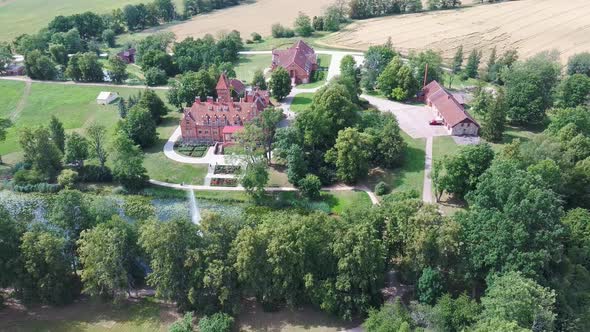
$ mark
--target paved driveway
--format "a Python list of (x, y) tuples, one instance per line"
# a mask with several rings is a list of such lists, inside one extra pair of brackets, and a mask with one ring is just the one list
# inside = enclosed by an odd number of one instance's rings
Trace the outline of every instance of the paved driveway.
[(448, 136), (449, 134), (447, 130), (442, 126), (430, 126), (428, 122), (435, 118), (435, 114), (432, 110), (425, 106), (409, 105), (367, 95), (361, 95), (361, 97), (367, 100), (372, 105), (381, 111), (391, 112), (396, 116), (401, 129), (413, 138), (423, 138), (437, 136)]

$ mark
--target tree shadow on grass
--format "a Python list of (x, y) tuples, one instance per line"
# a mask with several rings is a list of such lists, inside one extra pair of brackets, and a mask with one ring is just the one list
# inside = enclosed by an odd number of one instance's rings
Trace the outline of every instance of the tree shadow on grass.
[(79, 331), (88, 329), (90, 325), (92, 331), (111, 330), (116, 325), (122, 324), (129, 325), (128, 331), (158, 330), (161, 324), (168, 324), (177, 319), (178, 315), (173, 304), (159, 302), (152, 298), (127, 299), (115, 304), (111, 302), (83, 297), (74, 303), (61, 307), (41, 306), (24, 309), (10, 307), (2, 311), (0, 315), (0, 330), (5, 331)]
[(243, 300), (242, 307), (242, 311), (237, 320), (240, 330), (245, 331), (279, 332), (284, 331), (338, 331), (358, 326), (361, 323), (357, 321), (349, 322), (343, 321), (335, 317), (308, 306), (304, 306), (295, 308), (283, 308), (275, 312), (267, 312), (263, 311), (262, 306), (253, 299)]

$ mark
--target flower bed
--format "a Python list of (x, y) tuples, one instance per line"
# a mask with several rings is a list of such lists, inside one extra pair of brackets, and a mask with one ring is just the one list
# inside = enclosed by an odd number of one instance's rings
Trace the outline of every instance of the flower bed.
[(202, 145), (195, 145), (197, 146), (189, 145), (178, 145), (180, 146), (175, 146), (175, 150), (179, 153), (190, 157), (200, 157), (204, 156), (209, 147), (210, 146)]
[(212, 178), (211, 181), (211, 186), (228, 187), (235, 187), (239, 184), (238, 183), (237, 179), (233, 178)]
[(214, 174), (234, 174), (238, 173), (241, 168), (241, 166), (237, 165), (215, 165)]

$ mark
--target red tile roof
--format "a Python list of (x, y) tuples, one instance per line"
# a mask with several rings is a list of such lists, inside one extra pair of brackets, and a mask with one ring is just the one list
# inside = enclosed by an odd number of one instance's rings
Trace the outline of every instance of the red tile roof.
[(479, 125), (455, 98), (452, 94), (447, 91), (436, 81), (433, 81), (424, 87), (423, 91), (426, 101), (431, 103), (440, 113), (446, 123), (452, 127), (467, 120), (473, 123), (479, 127)]
[(220, 75), (218, 82), (216, 86), (216, 90), (228, 90), (229, 88), (229, 83), (225, 74), (224, 73)]
[(284, 50), (273, 50), (273, 64), (276, 66), (280, 66), (285, 68), (289, 66), (294, 63), (295, 64), (308, 73), (312, 72), (314, 66), (317, 62), (315, 51), (307, 44), (304, 41), (300, 40), (288, 49)]
[(246, 87), (244, 84), (244, 83), (237, 79), (231, 79), (229, 83), (231, 88), (239, 94), (241, 94), (240, 95), (244, 93), (246, 89)]
[(242, 126), (225, 126), (223, 129), (223, 134), (233, 134), (237, 132), (242, 131), (244, 127)]

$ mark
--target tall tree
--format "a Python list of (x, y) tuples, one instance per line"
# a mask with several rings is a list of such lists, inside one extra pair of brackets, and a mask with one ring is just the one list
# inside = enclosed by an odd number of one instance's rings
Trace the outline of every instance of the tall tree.
[(568, 59), (567, 70), (567, 75), (582, 74), (590, 77), (590, 52), (582, 52), (574, 55)]
[(292, 86), (291, 83), (291, 79), (288, 72), (284, 68), (280, 67), (272, 71), (271, 78), (269, 86), (272, 94), (277, 100), (281, 100), (287, 96), (291, 91)]
[(111, 80), (116, 83), (121, 83), (128, 78), (127, 67), (127, 63), (117, 56), (113, 55), (108, 58), (108, 66), (109, 68), (107, 72)]
[(143, 165), (143, 153), (139, 146), (135, 145), (134, 143), (126, 134), (119, 132), (114, 139), (112, 148), (113, 152), (113, 174), (116, 180), (123, 185), (126, 189), (134, 191), (141, 189), (145, 186), (148, 179), (147, 172)]
[(314, 30), (312, 26), (310, 17), (306, 15), (302, 12), (299, 12), (297, 17), (294, 23), (294, 27), (295, 31), (298, 35), (303, 37), (307, 37), (311, 36)]
[(476, 49), (473, 49), (470, 54), (468, 58), (467, 63), (465, 67), (465, 76), (469, 78), (476, 78), (478, 75), (478, 71), (480, 63), (481, 57), (481, 52)]
[(501, 77), (506, 86), (506, 97), (509, 108), (507, 114), (511, 121), (520, 124), (533, 124), (538, 123), (545, 118), (545, 111), (553, 104), (553, 89), (557, 83), (560, 70), (555, 57), (551, 54), (541, 53), (523, 62), (516, 62), (510, 69), (502, 71)]
[(81, 278), (84, 285), (83, 292), (92, 296), (107, 296), (113, 298), (121, 291), (129, 291), (133, 283), (131, 276), (133, 261), (138, 252), (135, 248), (137, 238), (130, 226), (123, 220), (116, 216), (107, 223), (102, 223), (91, 229), (82, 232), (78, 241), (80, 260), (82, 265)]
[[(0, 119), (0, 142), (4, 141), (6, 138), (7, 130), (12, 124), (12, 123), (9, 119), (1, 118)], [(1, 154), (0, 156), (0, 164), (2, 164), (3, 163)]]
[(138, 105), (148, 110), (156, 124), (162, 123), (162, 118), (167, 115), (170, 110), (167, 108), (165, 104), (156, 93), (155, 90), (147, 89), (141, 94), (141, 98), (139, 98)]
[(100, 124), (94, 123), (87, 128), (87, 134), (89, 139), (90, 147), (90, 156), (97, 159), (102, 170), (104, 170), (108, 155), (106, 148), (106, 128)]
[(134, 143), (142, 147), (148, 147), (154, 144), (158, 137), (156, 129), (156, 124), (149, 110), (144, 107), (140, 103), (130, 109), (125, 119), (121, 120), (121, 128)]
[[(484, 121), (481, 133), (483, 138), (491, 142), (500, 142), (502, 139), (505, 127), (506, 118), (506, 114), (508, 106), (505, 98), (504, 89), (499, 88), (495, 97), (491, 93), (489, 99), (493, 101), (484, 116)], [(483, 94), (488, 93), (484, 91)]]
[(60, 121), (53, 115), (51, 118), (49, 125), (49, 129), (51, 134), (51, 139), (54, 144), (59, 148), (62, 153), (64, 152), (65, 144), (65, 133), (63, 125), (61, 121)]
[(490, 272), (521, 271), (526, 276), (540, 279), (549, 264), (561, 256), (562, 246), (558, 240), (563, 234), (563, 228), (560, 224), (561, 211), (560, 200), (552, 190), (539, 186), (535, 177), (517, 167), (514, 161), (499, 161), (480, 177), (477, 189), (466, 196), (471, 210), (457, 218), (461, 226), (466, 250), (471, 253), (468, 258), (470, 274), (484, 279)]
[(462, 66), (464, 59), (463, 49), (463, 45), (460, 45), (457, 49), (457, 50), (453, 59), (453, 65), (452, 69), (455, 74), (460, 72), (462, 70)]
[(370, 138), (367, 134), (361, 133), (356, 129), (352, 128), (347, 128), (338, 132), (338, 137), (334, 146), (326, 155), (326, 161), (336, 164), (337, 174), (339, 180), (349, 183), (353, 183), (361, 177), (367, 174), (369, 166), (368, 160), (369, 156), (366, 148), (369, 144)]
[(65, 245), (71, 259), (71, 265), (76, 268), (77, 264), (75, 257), (76, 255), (76, 244), (81, 232), (94, 226), (94, 220), (89, 218), (87, 206), (83, 199), (82, 193), (75, 190), (63, 190), (56, 195), (54, 203), (49, 214), (49, 222), (60, 230), (63, 235), (66, 242)]
[(494, 152), (489, 144), (479, 144), (463, 147), (456, 155), (445, 157), (442, 162), (436, 163), (433, 178), (437, 194), (439, 200), (444, 191), (453, 195), (462, 200), (467, 193), (475, 189), (480, 177), (490, 166), (494, 157)]
[(361, 84), (364, 89), (371, 92), (375, 87), (375, 85), (379, 76), (385, 67), (389, 64), (396, 54), (396, 52), (392, 49), (391, 45), (386, 44), (379, 46), (371, 46), (365, 53), (365, 60), (363, 64)]
[(563, 79), (557, 88), (556, 97), (556, 104), (560, 107), (576, 107), (580, 105), (586, 105), (590, 98), (590, 77), (583, 74), (574, 74)]
[(267, 88), (267, 86), (265, 78), (263, 72), (260, 70), (256, 70), (254, 73), (254, 75), (251, 84), (252, 86), (260, 88), (262, 90), (266, 90)]
[(434, 80), (441, 81), (442, 75), (442, 58), (440, 54), (432, 50), (428, 50), (415, 54), (410, 54), (410, 64), (414, 71), (421, 86), (425, 77), (426, 77), (426, 84)]
[(491, 283), (482, 300), (483, 311), (481, 316), (491, 318), (497, 318), (509, 321), (515, 321), (520, 327), (537, 331), (549, 331), (553, 330), (556, 315), (554, 312), (556, 295), (554, 291), (537, 284), (534, 280), (526, 278), (521, 274), (517, 272), (509, 272), (504, 275), (492, 278)]
[(41, 174), (48, 179), (52, 179), (56, 177), (62, 166), (61, 162), (62, 158), (62, 154), (58, 147), (54, 143), (51, 139), (51, 134), (49, 130), (43, 127), (39, 127), (35, 129), (25, 128), (20, 133), (19, 141), (24, 153), (24, 160), (32, 165), (33, 169)]
[(88, 149), (89, 145), (88, 140), (77, 132), (73, 132), (73, 133), (67, 136), (65, 150), (64, 159), (65, 163), (70, 164), (74, 164), (81, 169), (84, 165), (84, 160), (88, 159), (89, 153)]
[(201, 239), (198, 232), (198, 227), (185, 220), (175, 220), (164, 223), (152, 220), (141, 225), (139, 243), (148, 256), (151, 270), (147, 277), (147, 284), (155, 288), (157, 296), (175, 301), (181, 309), (188, 309), (190, 304), (189, 295), (189, 290), (191, 286), (192, 272), (192, 266), (186, 266), (187, 260), (193, 251), (199, 249), (201, 245)]
[(22, 297), (25, 303), (33, 303), (37, 302), (58, 305), (62, 305), (72, 301), (76, 292), (75, 286), (75, 281), (71, 267), (71, 257), (67, 256), (66, 244), (66, 240), (50, 232), (41, 230), (32, 230), (23, 234), (20, 249), (22, 253), (23, 273), (17, 283)]

